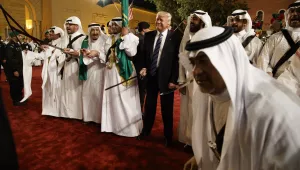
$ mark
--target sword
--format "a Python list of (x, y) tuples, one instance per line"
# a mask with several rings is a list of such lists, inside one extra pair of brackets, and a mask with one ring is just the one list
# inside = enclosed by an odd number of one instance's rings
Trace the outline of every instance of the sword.
[(104, 90), (106, 91), (113, 88), (118, 86), (129, 81), (130, 80), (137, 78), (137, 76), (133, 76), (135, 77), (132, 77), (115, 85), (109, 87)]
[(218, 152), (217, 149), (216, 143), (215, 143), (211, 141), (209, 141), (208, 144), (209, 147), (212, 151), (216, 157), (218, 161), (219, 162), (220, 162), (221, 156)]
[(172, 93), (177, 90), (181, 89), (185, 87), (194, 81), (193, 77), (190, 77), (188, 81), (185, 83), (181, 85), (177, 88), (167, 92), (163, 92), (159, 94), (161, 95), (166, 95)]

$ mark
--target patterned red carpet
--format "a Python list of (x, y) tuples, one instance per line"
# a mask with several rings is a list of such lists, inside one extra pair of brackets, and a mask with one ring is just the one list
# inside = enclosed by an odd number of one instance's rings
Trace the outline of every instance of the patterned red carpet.
[[(152, 134), (147, 140), (138, 141), (134, 138), (129, 138), (121, 137), (108, 133), (100, 133), (100, 128), (95, 124), (85, 124), (80, 121), (60, 118), (49, 117), (41, 115), (42, 106), (41, 99), (42, 95), (41, 86), (41, 67), (33, 67), (32, 89), (33, 93), (26, 106), (22, 106), (14, 107), (9, 96), (9, 87), (2, 73), (0, 85), (3, 89), (4, 100), (9, 117), (17, 149), (18, 157), (21, 170), (88, 170), (133, 169), (143, 170), (147, 169), (162, 170), (178, 170), (183, 169), (183, 165), (189, 158), (191, 154), (185, 153), (183, 149), (183, 144), (177, 142), (170, 148), (165, 148), (164, 145), (162, 119), (160, 113), (160, 106), (157, 107), (158, 113)], [(179, 118), (179, 95), (176, 94), (174, 113), (174, 129), (175, 139), (177, 139), (177, 130)]]

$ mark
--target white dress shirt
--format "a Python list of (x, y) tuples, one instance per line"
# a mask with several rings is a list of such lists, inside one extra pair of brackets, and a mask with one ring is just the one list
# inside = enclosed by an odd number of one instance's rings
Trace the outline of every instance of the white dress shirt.
[[(159, 67), (159, 64), (161, 55), (164, 45), (168, 32), (168, 29), (166, 29), (166, 30), (162, 32), (162, 38), (160, 47), (158, 57), (157, 63), (157, 67)], [(154, 51), (156, 44), (157, 41), (159, 37), (160, 32), (158, 31), (157, 30), (157, 35), (156, 35), (154, 43), (153, 50)]]

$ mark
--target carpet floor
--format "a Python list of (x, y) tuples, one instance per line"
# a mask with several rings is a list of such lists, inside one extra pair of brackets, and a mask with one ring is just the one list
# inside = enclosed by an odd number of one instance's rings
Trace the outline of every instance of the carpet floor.
[(20, 169), (23, 170), (111, 170), (115, 169), (172, 170), (178, 170), (183, 169), (183, 164), (193, 155), (189, 152), (185, 152), (181, 143), (177, 142), (177, 130), (179, 118), (179, 94), (175, 93), (174, 112), (174, 145), (169, 148), (164, 147), (163, 124), (159, 104), (157, 107), (157, 114), (152, 134), (147, 139), (139, 141), (134, 138), (129, 138), (117, 136), (111, 133), (101, 133), (99, 125), (92, 123), (85, 124), (81, 121), (69, 119), (50, 117), (41, 115), (42, 107), (41, 73), (42, 67), (33, 67), (32, 89), (33, 93), (26, 106), (13, 106), (9, 93), (9, 86), (2, 71), (0, 84), (2, 88), (5, 106), (8, 114), (16, 145)]

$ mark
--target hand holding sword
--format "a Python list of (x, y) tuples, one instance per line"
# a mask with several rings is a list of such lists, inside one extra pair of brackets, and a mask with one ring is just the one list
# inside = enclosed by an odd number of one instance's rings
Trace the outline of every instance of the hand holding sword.
[[(187, 80), (187, 82), (181, 85), (176, 85), (176, 86), (173, 90), (166, 92), (161, 92), (160, 95), (166, 95), (172, 93), (177, 90), (183, 89), (184, 88), (188, 85), (194, 81), (194, 77), (192, 76), (190, 76)], [(170, 87), (170, 84), (169, 85)]]

